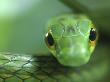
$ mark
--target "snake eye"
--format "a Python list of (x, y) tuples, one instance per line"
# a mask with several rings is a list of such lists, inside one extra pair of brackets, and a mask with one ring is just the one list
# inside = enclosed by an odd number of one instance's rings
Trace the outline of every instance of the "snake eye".
[(54, 40), (51, 34), (52, 33), (47, 33), (45, 37), (45, 41), (48, 47), (50, 47), (54, 46)]
[(89, 38), (90, 41), (95, 41), (97, 36), (96, 29), (95, 28), (91, 28)]

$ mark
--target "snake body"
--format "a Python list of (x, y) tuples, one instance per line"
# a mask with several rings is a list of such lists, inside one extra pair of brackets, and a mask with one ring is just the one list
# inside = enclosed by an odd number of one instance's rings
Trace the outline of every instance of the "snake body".
[[(104, 78), (107, 74), (109, 68), (108, 65), (108, 48), (105, 44), (105, 46), (101, 45), (97, 46), (95, 51), (91, 57), (91, 55), (94, 49), (95, 45), (96, 37), (94, 39), (94, 30), (95, 32), (94, 26), (90, 19), (84, 15), (78, 15), (74, 14), (72, 15), (68, 14), (66, 15), (62, 15), (66, 12), (72, 12), (69, 8), (57, 1), (48, 0), (43, 2), (39, 2), (39, 4), (41, 8), (39, 10), (39, 7), (35, 7), (35, 9), (31, 8), (28, 11), (24, 12), (18, 16), (3, 18), (0, 21), (1, 26), (0, 27), (0, 34), (1, 38), (0, 43), (0, 52), (1, 50), (0, 57), (0, 82), (50, 82), (54, 81), (55, 82), (87, 82), (100, 81), (102, 77)], [(86, 56), (80, 51), (83, 49), (87, 51), (87, 52)], [(45, 26), (49, 28), (48, 29), (44, 27), (49, 19), (51, 19), (47, 26)], [(56, 11), (54, 11), (56, 5), (60, 8)], [(80, 46), (75, 48), (73, 48), (75, 47), (71, 44), (76, 44)], [(47, 40), (50, 32), (51, 39)], [(44, 38), (45, 37), (46, 42), (45, 44)], [(55, 15), (59, 15), (60, 13), (60, 17)], [(76, 51), (76, 56), (74, 56), (74, 55)], [(61, 53), (63, 53), (61, 57), (60, 56)], [(74, 52), (73, 51), (72, 53), (73, 49), (75, 49)], [(56, 17), (53, 18), (53, 16), (56, 16)], [(55, 5), (53, 4), (51, 3), (55, 3)], [(43, 12), (45, 12), (45, 16), (44, 14)], [(49, 42), (47, 41), (52, 40)], [(52, 52), (52, 54), (49, 53)], [(49, 1), (50, 3), (47, 2)], [(68, 30), (69, 27), (69, 32)], [(47, 30), (46, 32), (44, 31)], [(104, 47), (105, 49), (102, 48)], [(107, 53), (102, 53), (105, 52)]]

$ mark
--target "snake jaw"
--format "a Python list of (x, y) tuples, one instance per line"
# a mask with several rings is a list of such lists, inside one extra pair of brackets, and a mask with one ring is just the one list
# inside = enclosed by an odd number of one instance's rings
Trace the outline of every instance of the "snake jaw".
[[(55, 56), (57, 60), (58, 58), (58, 61), (62, 64), (66, 66), (75, 66), (73, 67), (78, 66), (80, 66), (85, 64), (89, 61), (91, 54), (90, 50), (89, 49), (89, 44), (87, 44), (88, 40), (86, 38), (86, 40), (81, 36), (78, 37), (80, 38), (73, 37), (69, 38), (71, 37), (65, 38), (63, 38), (57, 41), (57, 46), (55, 52), (56, 50)], [(61, 45), (58, 45), (59, 44)]]

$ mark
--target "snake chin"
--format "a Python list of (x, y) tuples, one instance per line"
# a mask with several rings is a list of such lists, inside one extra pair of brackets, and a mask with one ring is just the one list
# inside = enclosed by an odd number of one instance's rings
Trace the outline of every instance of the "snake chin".
[[(90, 57), (90, 55), (88, 54), (90, 54), (87, 50), (86, 52), (83, 48), (82, 52), (77, 53), (79, 52), (73, 53), (71, 52), (67, 49), (63, 51), (59, 53), (60, 54), (56, 56), (56, 59), (62, 64), (66, 66), (77, 67), (85, 64), (89, 61)], [(69, 53), (66, 52), (69, 51)], [(75, 52), (74, 50), (73, 52)]]

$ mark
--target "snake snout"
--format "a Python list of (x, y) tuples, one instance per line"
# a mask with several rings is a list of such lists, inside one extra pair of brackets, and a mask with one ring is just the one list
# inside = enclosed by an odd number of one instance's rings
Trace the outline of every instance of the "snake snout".
[(65, 48), (60, 51), (59, 55), (57, 55), (57, 58), (60, 63), (67, 66), (79, 66), (85, 64), (89, 61), (90, 55), (88, 54), (90, 54), (88, 50), (84, 47), (80, 46), (75, 46), (72, 48)]

